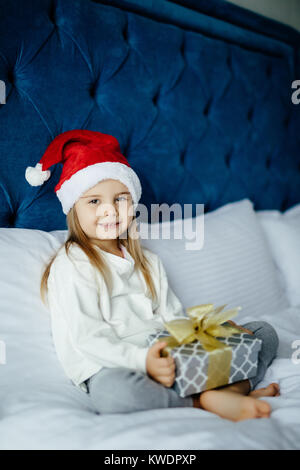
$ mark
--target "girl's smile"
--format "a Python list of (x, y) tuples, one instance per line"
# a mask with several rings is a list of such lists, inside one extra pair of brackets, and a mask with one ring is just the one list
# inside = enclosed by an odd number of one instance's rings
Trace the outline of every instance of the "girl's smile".
[(118, 227), (120, 224), (120, 222), (116, 222), (118, 223), (101, 223), (97, 224), (99, 225), (105, 229), (105, 231), (108, 231), (110, 229), (114, 229), (118, 228)]

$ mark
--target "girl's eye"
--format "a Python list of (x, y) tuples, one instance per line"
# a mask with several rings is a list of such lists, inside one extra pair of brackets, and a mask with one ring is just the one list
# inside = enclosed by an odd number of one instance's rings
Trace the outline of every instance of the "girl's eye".
[[(117, 200), (127, 200), (126, 196), (121, 196), (117, 198), (115, 199)], [(89, 204), (93, 204), (94, 202), (95, 201), (99, 201), (99, 199), (94, 199), (93, 201), (92, 199), (89, 203)]]

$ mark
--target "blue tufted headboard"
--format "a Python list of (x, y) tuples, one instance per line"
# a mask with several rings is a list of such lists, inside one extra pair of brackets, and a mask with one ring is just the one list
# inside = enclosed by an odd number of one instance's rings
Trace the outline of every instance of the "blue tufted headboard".
[(119, 140), (122, 150), (141, 179), (143, 190), (141, 202), (149, 207), (151, 203), (204, 203), (207, 212), (227, 203), (247, 197), (254, 202), (256, 209), (285, 209), (300, 201), (300, 107), (291, 103), (292, 81), (300, 78), (300, 35), (294, 30), (220, 1), (180, 0), (176, 1), (158, 0), (98, 0), (0, 0), (0, 78), (6, 85), (6, 103), (0, 106), (0, 226), (49, 230), (66, 229), (66, 220), (54, 190), (61, 171), (60, 164), (51, 168), (52, 176), (42, 187), (30, 187), (24, 177), (26, 167), (37, 163), (51, 140), (58, 134), (70, 129), (81, 128), (112, 134)]

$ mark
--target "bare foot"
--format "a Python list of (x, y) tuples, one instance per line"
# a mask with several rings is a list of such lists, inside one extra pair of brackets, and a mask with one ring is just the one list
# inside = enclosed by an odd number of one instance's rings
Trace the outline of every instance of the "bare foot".
[(267, 386), (267, 387), (254, 390), (249, 393), (249, 396), (256, 398), (267, 396), (280, 396), (280, 389), (278, 384), (276, 383), (272, 383)]
[(270, 418), (271, 406), (266, 402), (248, 395), (249, 396), (242, 395), (236, 392), (220, 390), (210, 390), (200, 393), (199, 401), (201, 408), (219, 415), (220, 417), (228, 419), (232, 421), (238, 421), (257, 418)]

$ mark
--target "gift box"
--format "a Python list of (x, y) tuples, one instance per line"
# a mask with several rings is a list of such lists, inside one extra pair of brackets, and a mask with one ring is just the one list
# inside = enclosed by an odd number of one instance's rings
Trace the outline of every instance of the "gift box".
[[(186, 340), (185, 344), (176, 344), (174, 337), (170, 336), (170, 328), (150, 335), (148, 338), (148, 344), (151, 345), (158, 340), (164, 340), (168, 337), (170, 347), (163, 348), (164, 356), (170, 355), (174, 358), (176, 366), (176, 374), (175, 381), (173, 385), (174, 390), (182, 397), (186, 397), (200, 392), (247, 379), (256, 376), (257, 372), (258, 355), (262, 345), (262, 341), (253, 335), (235, 330), (226, 322), (220, 325), (224, 332), (227, 326), (229, 336), (215, 336), (211, 344), (204, 336), (204, 341), (197, 339), (193, 340), (193, 336)], [(178, 321), (165, 323), (168, 327), (177, 322), (178, 328)], [(218, 330), (215, 327), (215, 334)], [(197, 328), (199, 333), (199, 323)], [(182, 320), (186, 322), (191, 320)], [(203, 307), (203, 305), (195, 307)]]

